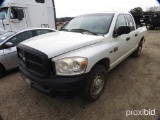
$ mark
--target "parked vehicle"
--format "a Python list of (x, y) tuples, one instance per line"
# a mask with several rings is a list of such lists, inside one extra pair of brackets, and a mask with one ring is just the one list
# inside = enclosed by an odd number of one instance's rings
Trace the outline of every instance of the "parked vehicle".
[(6, 71), (13, 68), (18, 67), (18, 62), (17, 51), (16, 47), (19, 43), (32, 37), (38, 36), (39, 35), (48, 33), (52, 32), (56, 31), (55, 30), (47, 28), (35, 28), (33, 29), (27, 29), (22, 31), (16, 32), (13, 31), (9, 31), (1, 35), (0, 36), (0, 77), (2, 77), (4, 75), (5, 71)]
[[(26, 41), (19, 44), (17, 49), (19, 60), (20, 65), (19, 66), (20, 72), (24, 80), (32, 87), (47, 93), (54, 91), (57, 91), (54, 93), (60, 93), (68, 91), (75, 91), (80, 88), (83, 88), (83, 92), (84, 98), (90, 101), (94, 101), (100, 97), (104, 89), (107, 79), (107, 73), (111, 70), (130, 55), (133, 54), (134, 57), (139, 57), (141, 52), (142, 48), (147, 32), (146, 27), (141, 27), (137, 29), (133, 18), (131, 14), (127, 13), (115, 12), (105, 12), (101, 13), (95, 13), (78, 16), (73, 19), (64, 26), (61, 31), (55, 32), (51, 34), (46, 35), (37, 37), (33, 40)], [(30, 57), (26, 57), (29, 55)]]
[(54, 0), (5, 0), (3, 4), (0, 8), (0, 30), (15, 31), (33, 27), (44, 27), (56, 29), (55, 20), (56, 17), (55, 10)]
[(148, 21), (147, 17), (143, 17), (142, 15), (133, 15), (134, 21), (135, 19), (136, 28), (140, 27), (145, 26), (147, 25)]
[(160, 27), (160, 14), (156, 14), (158, 15), (154, 14), (152, 17), (150, 23), (149, 21), (150, 28), (151, 30), (157, 28), (155, 27)]
[(146, 23), (149, 27), (150, 30), (152, 30), (158, 27), (160, 27), (160, 12), (158, 11), (156, 12), (144, 12), (143, 15), (146, 19)]

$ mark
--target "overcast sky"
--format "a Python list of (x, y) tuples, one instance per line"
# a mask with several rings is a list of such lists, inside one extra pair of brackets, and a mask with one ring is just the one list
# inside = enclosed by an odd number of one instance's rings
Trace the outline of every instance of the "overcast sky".
[(144, 10), (145, 10), (150, 7), (155, 6), (159, 6), (158, 2), (155, 0), (55, 0), (55, 4), (56, 8), (57, 17), (70, 17), (78, 15), (89, 12), (104, 11), (123, 11), (127, 12), (134, 8), (135, 7), (140, 7)]

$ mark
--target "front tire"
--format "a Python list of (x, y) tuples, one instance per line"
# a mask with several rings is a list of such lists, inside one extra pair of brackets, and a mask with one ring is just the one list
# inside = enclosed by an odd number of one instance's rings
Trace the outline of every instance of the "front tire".
[(93, 67), (90, 73), (89, 78), (89, 79), (86, 86), (85, 85), (84, 93), (83, 95), (85, 99), (89, 102), (91, 102), (97, 100), (101, 95), (102, 94), (105, 87), (107, 77), (107, 73), (106, 69), (102, 66), (101, 65), (97, 65)]

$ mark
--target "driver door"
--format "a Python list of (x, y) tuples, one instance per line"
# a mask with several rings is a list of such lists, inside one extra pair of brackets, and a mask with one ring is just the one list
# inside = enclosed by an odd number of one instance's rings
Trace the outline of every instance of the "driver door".
[(129, 44), (128, 45), (127, 38), (129, 38), (129, 34), (122, 34), (124, 35), (114, 37), (115, 34), (116, 36), (117, 29), (121, 26), (126, 26), (127, 24), (126, 18), (125, 18), (124, 14), (120, 14), (117, 18), (116, 25), (115, 23), (115, 28), (113, 32), (112, 42), (113, 48), (113, 50), (109, 52), (111, 53), (109, 54), (113, 54), (112, 57), (113, 55), (112, 59), (112, 63), (111, 66), (113, 66), (113, 67), (117, 65), (121, 60), (122, 62), (122, 60), (125, 56), (125, 55), (127, 52), (127, 48)]
[[(14, 30), (12, 31), (17, 30), (18, 30), (22, 29), (27, 28), (27, 23), (26, 18), (24, 14), (24, 9), (23, 8), (13, 7), (11, 8), (10, 9), (10, 24), (11, 30)], [(22, 20), (18, 20), (18, 11), (21, 11), (22, 13), (22, 18), (23, 16)]]

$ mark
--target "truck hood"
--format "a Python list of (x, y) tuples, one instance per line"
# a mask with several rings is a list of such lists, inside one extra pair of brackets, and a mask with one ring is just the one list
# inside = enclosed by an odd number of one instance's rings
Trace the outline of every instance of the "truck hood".
[(94, 44), (95, 44), (102, 41), (103, 36), (88, 35), (86, 34), (77, 33), (69, 32), (60, 31), (56, 32), (50, 33), (47, 34), (38, 36), (25, 41), (20, 44), (22, 44), (31, 47), (40, 51), (44, 53), (50, 58), (61, 55), (62, 54), (84, 47)]

